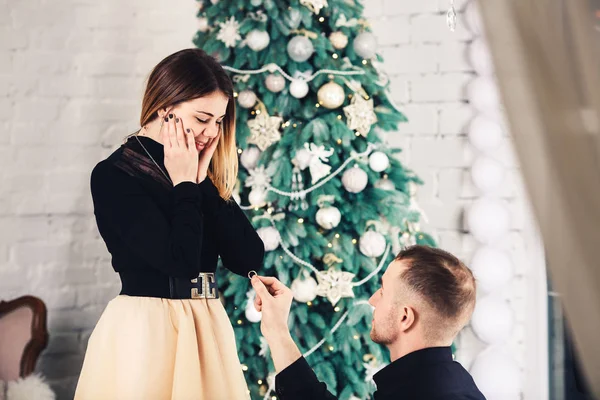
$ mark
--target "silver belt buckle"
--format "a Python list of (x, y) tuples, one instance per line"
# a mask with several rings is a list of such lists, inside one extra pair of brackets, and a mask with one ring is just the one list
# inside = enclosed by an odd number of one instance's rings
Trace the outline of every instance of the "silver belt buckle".
[(199, 299), (203, 298), (210, 299), (214, 299), (218, 298), (217, 291), (216, 281), (215, 277), (215, 273), (207, 273), (201, 272), (197, 278), (191, 280), (192, 283), (198, 283), (198, 278), (202, 278), (202, 283), (200, 286), (201, 292), (196, 288), (191, 288), (191, 299)]

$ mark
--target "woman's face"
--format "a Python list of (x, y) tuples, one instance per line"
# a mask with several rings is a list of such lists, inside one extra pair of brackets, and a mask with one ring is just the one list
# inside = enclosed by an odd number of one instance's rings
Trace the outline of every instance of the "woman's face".
[(184, 130), (190, 129), (194, 136), (197, 150), (200, 152), (211, 144), (215, 140), (219, 140), (219, 134), (221, 131), (221, 125), (225, 116), (229, 99), (222, 92), (216, 91), (202, 97), (178, 104), (167, 112), (172, 113), (182, 120)]

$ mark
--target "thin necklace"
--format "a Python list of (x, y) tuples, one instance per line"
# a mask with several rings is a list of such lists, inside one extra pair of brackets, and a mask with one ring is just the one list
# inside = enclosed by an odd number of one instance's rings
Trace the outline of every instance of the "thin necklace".
[(142, 143), (138, 137), (139, 131), (135, 136), (138, 142), (149, 157), (156, 166), (170, 183), (173, 184), (172, 180), (169, 177), (166, 173), (159, 165), (154, 159)]

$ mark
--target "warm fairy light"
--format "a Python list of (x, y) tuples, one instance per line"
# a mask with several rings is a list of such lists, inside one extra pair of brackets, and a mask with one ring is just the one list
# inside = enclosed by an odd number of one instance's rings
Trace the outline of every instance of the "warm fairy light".
[(256, 110), (256, 114), (258, 115), (262, 112), (260, 110)]
[(239, 320), (237, 321), (238, 325), (240, 325), (244, 322), (241, 320)]
[(242, 366), (242, 370), (244, 371), (248, 371), (248, 366), (244, 364)]
[(365, 100), (369, 100), (370, 98), (370, 96), (366, 95), (364, 97)]
[(359, 132), (355, 132), (355, 136), (358, 136), (356, 137), (360, 136), (360, 133)]
[(342, 140), (341, 139), (337, 139), (337, 143), (340, 144), (342, 144)]
[(312, 306), (312, 302), (310, 301), (308, 302), (307, 303), (307, 304), (309, 307)]
[(336, 238), (340, 238), (340, 234), (338, 233), (336, 233), (335, 236)]
[(260, 386), (263, 382), (262, 380), (258, 380), (257, 382)]
[(304, 221), (304, 219), (302, 218), (298, 218), (298, 223), (302, 224)]
[(358, 335), (354, 335), (353, 337), (356, 341), (357, 339), (358, 341), (359, 337)]
[(255, 111), (251, 111), (251, 114), (254, 115), (257, 113)]
[(280, 255), (280, 259), (283, 259), (283, 256)]
[(328, 247), (330, 248), (333, 247), (332, 243), (328, 243)]
[(334, 347), (333, 346), (329, 346), (329, 350), (332, 351), (334, 350)]
[(241, 149), (236, 150), (238, 151), (238, 154), (242, 154), (243, 150)]
[(352, 239), (352, 243), (355, 244), (357, 243), (357, 239)]
[(337, 118), (337, 119), (341, 120), (342, 119), (342, 115), (338, 115)]
[(297, 126), (297, 124), (295, 123), (292, 125), (295, 129)]
[(367, 64), (367, 60), (362, 60), (362, 64), (365, 65)]
[(340, 310), (340, 308), (336, 306), (334, 309), (335, 312), (339, 312)]
[(320, 105), (321, 104), (317, 103), (316, 102), (315, 107), (319, 108), (317, 107), (320, 107)]
[(332, 56), (333, 59), (338, 59), (338, 57), (339, 57), (337, 53), (333, 53)]
[(237, 98), (238, 97), (238, 93), (236, 92), (234, 92), (233, 95), (234, 98)]
[(320, 17), (319, 20), (319, 22), (324, 22), (325, 18), (324, 17)]

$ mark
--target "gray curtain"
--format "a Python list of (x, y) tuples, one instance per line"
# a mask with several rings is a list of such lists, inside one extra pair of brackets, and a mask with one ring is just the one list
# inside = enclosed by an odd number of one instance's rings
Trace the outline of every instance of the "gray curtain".
[(554, 286), (561, 295), (567, 319), (572, 327), (575, 345), (579, 351), (587, 378), (596, 396), (600, 396), (600, 126), (600, 33), (594, 25), (596, 4), (589, 0), (481, 0), (479, 4), (485, 28), (485, 33), (493, 58), (507, 117), (529, 194), (545, 245), (550, 276)]

